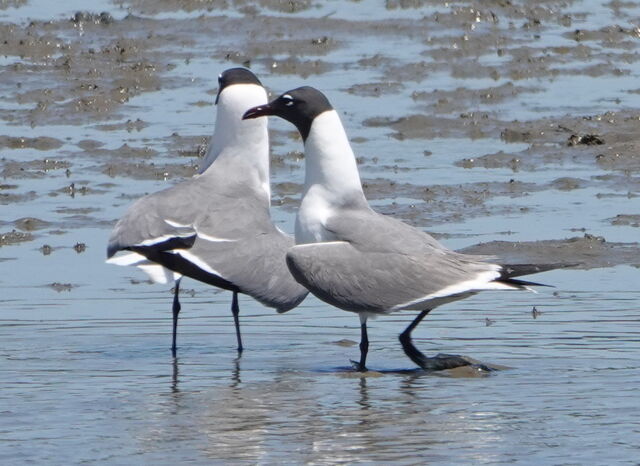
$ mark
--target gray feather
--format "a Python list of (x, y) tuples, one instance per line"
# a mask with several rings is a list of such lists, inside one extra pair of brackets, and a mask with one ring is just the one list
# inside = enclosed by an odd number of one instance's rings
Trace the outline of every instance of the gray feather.
[[(376, 213), (368, 209), (340, 210), (327, 220), (326, 228), (335, 235), (336, 242), (316, 243), (296, 246), (287, 253), (287, 262), (294, 277), (321, 299), (343, 309), (356, 312), (388, 312), (397, 306), (419, 299), (455, 284), (477, 278), (480, 273), (495, 270), (495, 266), (484, 262), (478, 257), (456, 253), (445, 248), (431, 236), (399, 221)], [(443, 299), (436, 299), (430, 306), (441, 304)], [(446, 299), (457, 299), (470, 293)]]

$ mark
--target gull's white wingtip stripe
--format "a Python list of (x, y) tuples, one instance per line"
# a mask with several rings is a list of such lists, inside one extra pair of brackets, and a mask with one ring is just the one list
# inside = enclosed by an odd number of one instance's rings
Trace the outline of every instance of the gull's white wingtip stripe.
[[(414, 300), (394, 306), (390, 311), (409, 310), (423, 310), (429, 301), (464, 295), (468, 293), (475, 293), (480, 291), (499, 290), (516, 290), (521, 289), (504, 283), (493, 281), (501, 275), (493, 270), (479, 274), (475, 279), (463, 281), (445, 287), (435, 292)], [(421, 302), (424, 305), (420, 306)]]
[(226, 280), (224, 276), (216, 270), (211, 267), (204, 259), (199, 257), (188, 250), (181, 249), (171, 250), (170, 252), (180, 256), (198, 267), (202, 270), (208, 273), (222, 278)]
[(170, 240), (175, 239), (180, 239), (192, 237), (194, 234), (194, 232), (189, 232), (182, 234), (178, 234), (178, 233), (160, 236), (155, 238), (151, 238), (144, 240), (141, 242), (133, 245), (133, 247), (146, 247), (164, 243)]
[(197, 238), (207, 241), (212, 242), (236, 242), (237, 240), (238, 239), (230, 238), (225, 238), (209, 235), (196, 228), (196, 232)]
[(178, 222), (167, 219), (164, 219), (164, 222), (169, 225), (175, 228), (193, 228), (193, 225), (191, 224), (182, 224)]

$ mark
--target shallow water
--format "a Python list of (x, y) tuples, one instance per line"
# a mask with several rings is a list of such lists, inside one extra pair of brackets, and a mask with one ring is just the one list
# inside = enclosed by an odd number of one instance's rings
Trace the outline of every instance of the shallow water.
[[(242, 2), (159, 1), (100, 2), (91, 13), (110, 12), (111, 20), (97, 15), (69, 21), (83, 4), (31, 0), (0, 9), (0, 32), (6, 40), (0, 89), (0, 236), (0, 289), (0, 413), (0, 461), (7, 464), (163, 464), (229, 462), (258, 463), (401, 463), (638, 464), (639, 451), (640, 261), (637, 218), (640, 214), (639, 111), (638, 2), (491, 2), (490, 7), (472, 3), (340, 1), (311, 3), (262, 0), (255, 9)], [(240, 301), (246, 352), (237, 359), (228, 294), (185, 279), (176, 360), (170, 356), (170, 287), (149, 284), (137, 270), (103, 264), (109, 229), (133, 199), (190, 176), (200, 161), (197, 155), (212, 127), (217, 73), (246, 60), (275, 94), (306, 83), (324, 90), (341, 113), (358, 156), (367, 194), (375, 208), (438, 234), (449, 247), (458, 249), (489, 241), (510, 241), (522, 260), (554, 260), (554, 249), (540, 239), (575, 252), (579, 268), (537, 274), (533, 280), (555, 285), (535, 293), (487, 293), (435, 310), (415, 332), (417, 345), (427, 353), (459, 353), (511, 368), (486, 376), (470, 373), (429, 374), (416, 370), (402, 352), (396, 337), (412, 319), (410, 312), (371, 321), (370, 373), (353, 374), (348, 361), (358, 356), (358, 318), (309, 298), (296, 310), (280, 316), (247, 298)], [(300, 144), (285, 121), (272, 121), (274, 216), (284, 230), (291, 231), (303, 170)], [(570, 135), (599, 134), (606, 144), (568, 146)], [(577, 244), (566, 240), (586, 234), (607, 239)]]

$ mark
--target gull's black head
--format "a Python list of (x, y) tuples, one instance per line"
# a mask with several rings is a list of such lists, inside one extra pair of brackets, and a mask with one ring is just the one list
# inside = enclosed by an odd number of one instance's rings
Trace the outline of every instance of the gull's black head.
[(227, 87), (236, 84), (255, 84), (261, 86), (263, 85), (256, 76), (250, 71), (244, 68), (232, 68), (224, 71), (218, 77), (218, 81), (219, 87), (215, 102), (217, 105), (221, 92)]
[(255, 107), (250, 109), (244, 114), (243, 119), (250, 119), (270, 115), (278, 116), (294, 124), (297, 128), (305, 142), (308, 137), (313, 120), (319, 115), (333, 108), (326, 97), (321, 92), (314, 88), (308, 86), (304, 86), (286, 92), (268, 104), (267, 105)]

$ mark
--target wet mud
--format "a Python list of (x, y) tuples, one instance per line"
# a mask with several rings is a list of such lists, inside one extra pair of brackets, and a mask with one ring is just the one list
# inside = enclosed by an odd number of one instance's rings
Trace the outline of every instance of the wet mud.
[[(217, 70), (210, 70), (210, 76), (186, 77), (172, 71), (181, 63), (188, 63), (203, 52), (217, 60), (302, 79), (338, 72), (351, 74), (354, 82), (341, 90), (362, 99), (409, 95), (411, 100), (406, 116), (386, 116), (383, 108), (353, 116), (364, 128), (399, 141), (425, 140), (425, 166), (430, 153), (428, 141), (439, 138), (494, 139), (525, 147), (516, 151), (501, 150), (472, 157), (458, 156), (454, 166), (468, 170), (510, 170), (513, 177), (504, 181), (440, 185), (395, 182), (394, 173), (413, 170), (398, 163), (390, 165), (364, 153), (359, 158), (367, 196), (373, 201), (400, 198), (377, 209), (423, 227), (482, 216), (503, 215), (518, 207), (491, 203), (492, 198), (517, 198), (544, 191), (600, 190), (602, 196), (636, 196), (640, 189), (640, 114), (612, 101), (612, 110), (603, 113), (573, 115), (558, 108), (558, 115), (522, 119), (503, 118), (501, 110), (525, 95), (535, 96), (545, 91), (539, 79), (578, 74), (589, 78), (630, 74), (629, 67), (640, 59), (635, 51), (640, 33), (636, 29), (607, 24), (593, 29), (572, 27), (586, 15), (569, 7), (573, 2), (545, 2), (535, 5), (496, 1), (486, 5), (462, 4), (446, 9), (434, 8), (419, 18), (395, 17), (376, 20), (344, 20), (330, 13), (320, 18), (301, 15), (294, 23), (285, 15), (320, 9), (314, 2), (196, 2), (167, 0), (118, 2), (123, 11), (107, 12), (77, 11), (63, 19), (0, 25), (0, 40), (9, 62), (2, 72), (3, 101), (15, 108), (0, 110), (0, 118), (20, 135), (0, 134), (0, 150), (10, 150), (0, 158), (0, 172), (3, 182), (0, 199), (6, 206), (38, 201), (42, 196), (93, 195), (108, 191), (76, 176), (142, 180), (180, 180), (195, 174), (206, 149), (208, 133), (183, 136), (176, 132), (152, 140), (136, 140), (108, 147), (99, 138), (61, 138), (54, 133), (32, 138), (25, 129), (50, 125), (90, 126), (102, 132), (134, 135), (150, 127), (150, 121), (127, 117), (128, 107), (136, 108), (135, 98), (146, 93), (179, 88), (195, 82), (208, 87), (208, 99), (193, 99), (189, 104), (211, 108)], [(297, 205), (303, 161), (301, 152), (280, 152), (294, 132), (273, 130), (274, 204), (292, 213)], [(334, 59), (362, 35), (373, 34), (392, 43), (400, 33), (415, 41), (417, 55), (398, 56), (382, 50), (346, 62)], [(549, 170), (568, 164), (582, 165), (594, 173), (587, 177), (560, 177), (535, 182), (519, 180), (522, 173)], [(71, 183), (47, 193), (29, 192), (20, 180), (45, 178), (61, 169)], [(449, 74), (460, 81), (483, 78), (494, 85), (442, 89), (430, 84), (432, 75)], [(429, 2), (387, 2), (388, 12), (407, 12), (427, 6)], [(561, 45), (535, 41), (552, 29), (564, 39)], [(634, 225), (633, 217), (623, 214), (610, 222), (614, 225)], [(371, 137), (356, 134), (351, 138), (366, 145)], [(199, 14), (185, 20), (172, 14)], [(294, 173), (292, 179), (277, 181), (285, 173)], [(259, 17), (260, 28), (245, 19)], [(625, 17), (622, 6), (615, 14)], [(210, 45), (211, 31), (217, 36)]]
[(619, 265), (630, 265), (640, 269), (640, 256), (638, 252), (640, 244), (636, 243), (609, 243), (602, 237), (595, 237), (587, 234), (582, 237), (577, 237), (561, 240), (551, 240), (531, 242), (513, 242), (497, 241), (479, 244), (460, 250), (466, 253), (493, 256), (497, 258), (504, 264), (557, 264), (558, 268), (588, 269), (600, 267), (613, 267)]

